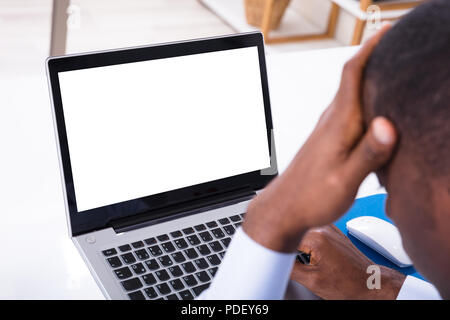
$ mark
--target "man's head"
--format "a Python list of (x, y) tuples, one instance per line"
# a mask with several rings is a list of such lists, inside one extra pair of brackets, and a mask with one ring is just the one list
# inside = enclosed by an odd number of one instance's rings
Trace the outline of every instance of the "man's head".
[(444, 297), (450, 298), (450, 218), (450, 0), (432, 0), (420, 6), (395, 25), (382, 39), (373, 52), (365, 69), (363, 94), (364, 116), (367, 123), (376, 116), (385, 116), (393, 122), (399, 134), (399, 142), (396, 152), (388, 165), (378, 173), (381, 183), (385, 185), (389, 195), (386, 207), (387, 212), (396, 223), (402, 235), (404, 246), (419, 270), (436, 285)]

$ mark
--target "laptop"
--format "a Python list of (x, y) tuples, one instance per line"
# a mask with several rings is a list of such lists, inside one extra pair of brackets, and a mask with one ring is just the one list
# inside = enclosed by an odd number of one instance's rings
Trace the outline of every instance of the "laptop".
[(111, 299), (187, 300), (196, 298), (208, 287), (217, 271), (236, 230), (242, 223), (249, 201), (277, 175), (276, 163), (263, 40), (260, 32), (203, 39), (49, 58), (46, 64), (51, 97), (69, 234), (105, 297)]

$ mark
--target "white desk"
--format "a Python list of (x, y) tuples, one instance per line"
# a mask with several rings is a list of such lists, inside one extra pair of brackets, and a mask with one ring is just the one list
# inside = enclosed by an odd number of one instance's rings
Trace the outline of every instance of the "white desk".
[[(64, 211), (57, 158), (46, 79), (43, 70), (39, 76), (0, 78), (0, 145), (1, 154), (0, 161), (0, 237), (2, 260), (0, 268), (0, 299), (104, 299), (101, 293), (68, 236)], [(333, 97), (338, 85), (342, 66), (345, 60), (354, 53), (355, 47), (329, 50), (273, 55), (268, 57), (268, 63), (272, 106), (279, 167), (283, 170), (313, 128), (320, 114)], [(370, 182), (365, 194), (375, 191), (376, 184)]]

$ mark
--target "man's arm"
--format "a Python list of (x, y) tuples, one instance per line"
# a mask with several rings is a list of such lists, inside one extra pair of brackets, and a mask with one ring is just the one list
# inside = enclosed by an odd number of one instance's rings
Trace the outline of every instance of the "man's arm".
[[(326, 299), (360, 299), (373, 300), (377, 299), (402, 300), (437, 300), (441, 298), (436, 288), (427, 282), (411, 276), (405, 276), (398, 272), (389, 268), (380, 266), (381, 272), (381, 288), (369, 290), (366, 285), (367, 275), (367, 266), (374, 264), (352, 244), (348, 238), (333, 226), (329, 226), (309, 231), (303, 239), (299, 249), (311, 255), (311, 264), (307, 266), (296, 262), (291, 276), (293, 280), (299, 282), (311, 290), (315, 294)], [(264, 248), (250, 238), (239, 228), (236, 233), (225, 259), (214, 280), (210, 289), (204, 291), (198, 299), (222, 300), (231, 299), (273, 300), (283, 298), (286, 289), (288, 277), (295, 259), (295, 254), (283, 254)]]
[(249, 299), (282, 298), (289, 276), (296, 249), (305, 232), (310, 228), (328, 224), (335, 220), (349, 208), (363, 179), (371, 172), (382, 166), (390, 157), (396, 141), (396, 134), (392, 124), (384, 118), (375, 118), (367, 132), (364, 127), (360, 103), (361, 83), (364, 67), (373, 49), (389, 27), (385, 26), (380, 32), (366, 43), (356, 55), (344, 67), (340, 88), (332, 103), (322, 116), (316, 128), (284, 173), (269, 184), (250, 204), (243, 223), (243, 230), (237, 233), (210, 288), (199, 298), (220, 299), (232, 298)]
[(389, 28), (385, 26), (374, 37), (368, 40), (356, 55), (345, 64), (339, 89), (333, 101), (321, 117), (315, 129), (282, 175), (272, 181), (250, 204), (242, 228), (253, 240), (270, 249), (281, 252), (294, 252), (305, 232), (311, 228), (330, 224), (346, 212), (353, 202), (360, 184), (369, 173), (382, 167), (391, 157), (397, 138), (396, 132), (391, 122), (382, 117), (375, 118), (367, 129), (364, 125), (361, 104), (362, 79), (365, 65), (377, 43)]
[(240, 228), (238, 228), (229, 247), (221, 265), (209, 289), (201, 294), (198, 299), (205, 299), (224, 300), (228, 299), (245, 300), (273, 300), (282, 299), (284, 295), (295, 258), (295, 254), (291, 253), (280, 253), (266, 248), (257, 243), (253, 240)]

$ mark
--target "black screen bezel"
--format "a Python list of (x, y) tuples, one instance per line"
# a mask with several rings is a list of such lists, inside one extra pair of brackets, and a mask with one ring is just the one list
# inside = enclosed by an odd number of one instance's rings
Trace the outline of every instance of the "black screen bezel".
[[(273, 128), (269, 96), (263, 37), (260, 32), (221, 37), (133, 48), (127, 48), (118, 50), (49, 58), (47, 62), (47, 70), (53, 103), (55, 121), (59, 143), (61, 164), (63, 168), (63, 175), (72, 236), (74, 236), (108, 227), (111, 221), (133, 216), (166, 206), (197, 199), (207, 196), (236, 189), (247, 188), (257, 190), (266, 186), (277, 174), (276, 162), (273, 154), (274, 150), (271, 137)], [(251, 172), (239, 175), (153, 195), (79, 212), (77, 207), (68, 145), (58, 76), (59, 72), (159, 59), (195, 54), (249, 47), (258, 47), (259, 62), (267, 130), (267, 136), (272, 167), (269, 174), (261, 174), (261, 170)]]

